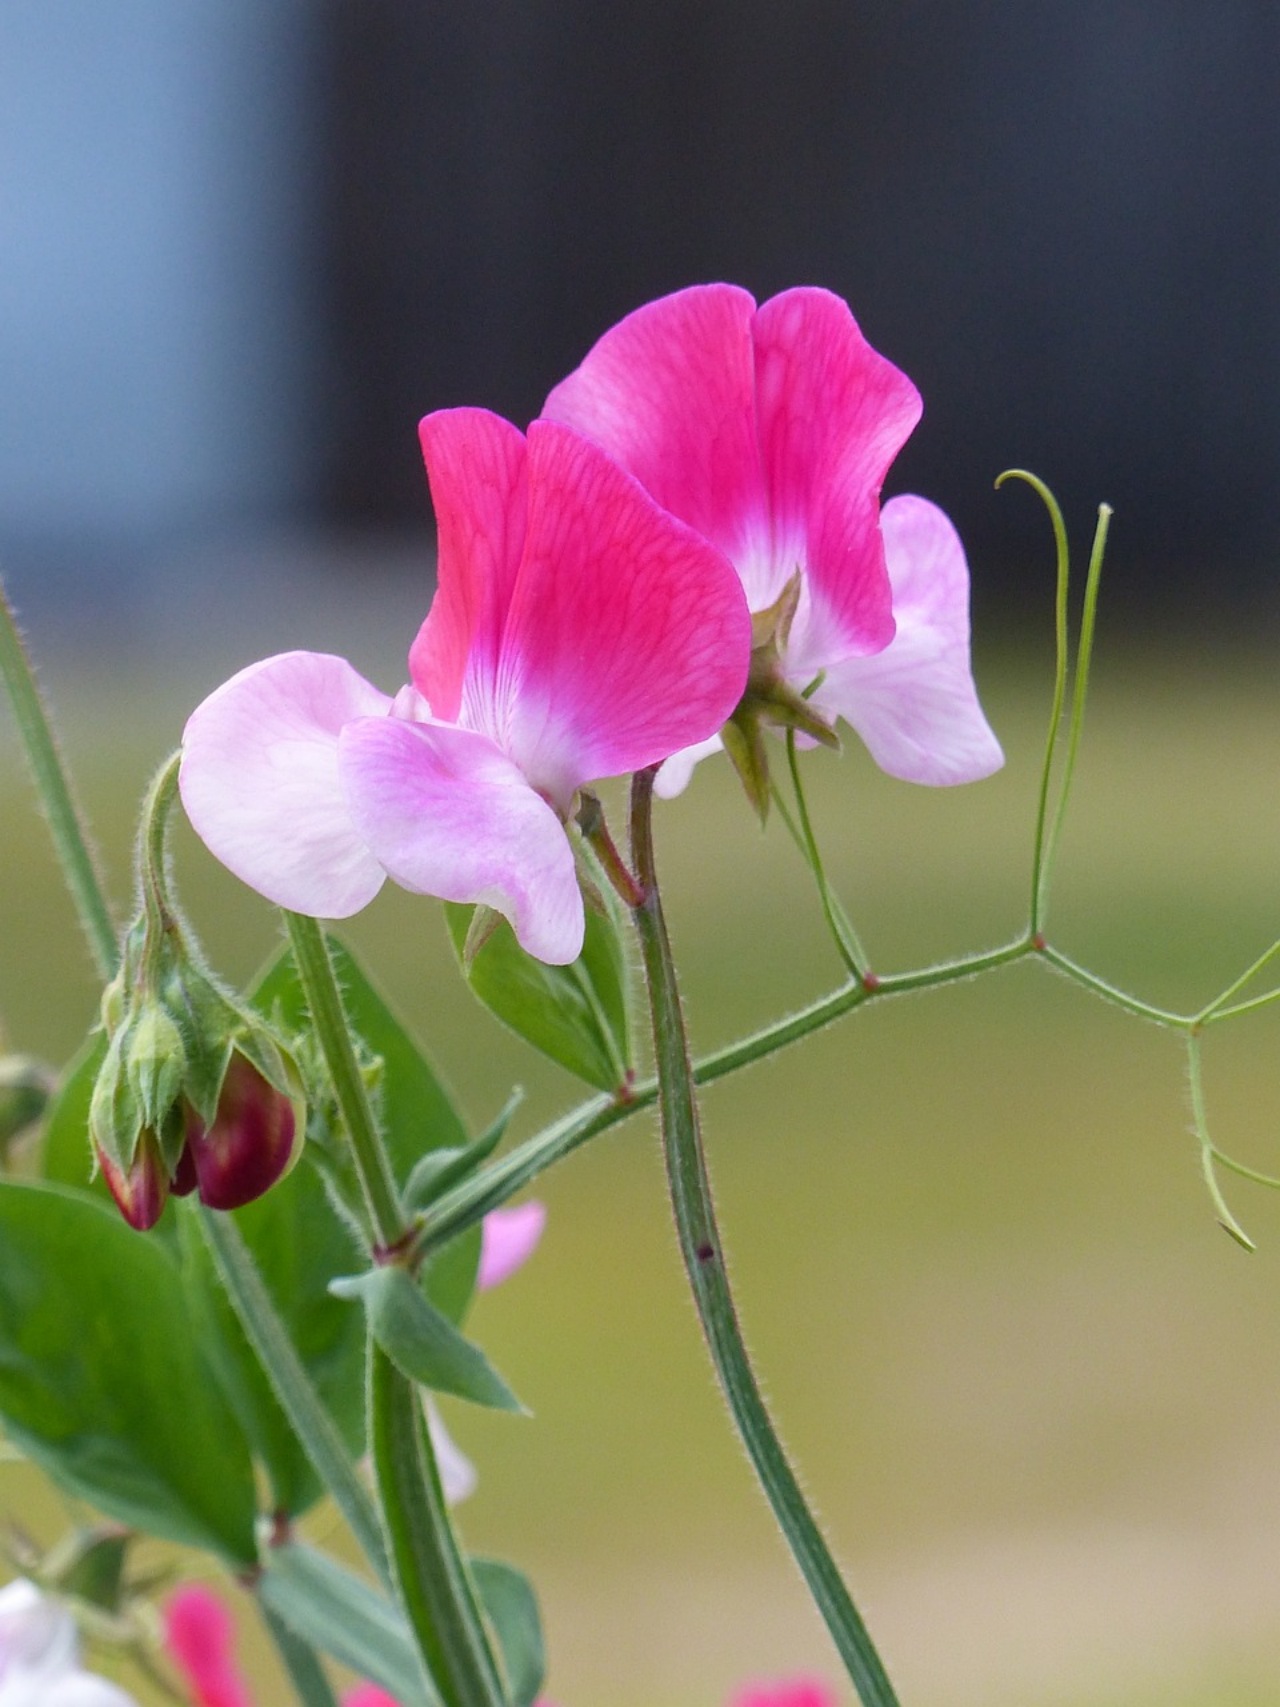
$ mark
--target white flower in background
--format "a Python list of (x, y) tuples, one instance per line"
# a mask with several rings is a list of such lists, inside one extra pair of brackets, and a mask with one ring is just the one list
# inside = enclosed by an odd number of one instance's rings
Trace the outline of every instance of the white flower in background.
[(138, 1707), (133, 1698), (111, 1683), (80, 1668), (78, 1635), (72, 1615), (61, 1603), (45, 1595), (28, 1579), (18, 1578), (0, 1590), (0, 1707)]

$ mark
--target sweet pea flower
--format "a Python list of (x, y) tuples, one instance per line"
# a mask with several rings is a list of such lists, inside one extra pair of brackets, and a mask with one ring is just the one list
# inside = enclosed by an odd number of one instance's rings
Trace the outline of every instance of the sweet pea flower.
[(68, 1609), (24, 1578), (17, 1578), (0, 1590), (0, 1707), (138, 1707), (133, 1698), (113, 1684), (80, 1668), (79, 1647), (76, 1625)]
[[(880, 510), (880, 490), (889, 466), (919, 419), (922, 403), (910, 380), (869, 346), (843, 300), (817, 287), (787, 290), (758, 307), (747, 291), (724, 283), (683, 290), (639, 308), (610, 330), (547, 399), (543, 416), (581, 429), (636, 475), (658, 501), (724, 551), (738, 569), (757, 627), (765, 691), (772, 683), (777, 720), (804, 726), (800, 695), (827, 725), (842, 717), (857, 731), (882, 769), (905, 780), (937, 785), (974, 780), (998, 769), (1003, 757), (978, 703), (969, 663), (968, 572), (961, 543), (943, 512), (920, 497), (897, 497)], [(697, 760), (720, 743), (703, 743), (664, 768), (659, 792), (679, 792)]]
[(186, 726), (180, 784), (187, 815), (212, 852), (249, 885), (282, 906), (321, 917), (347, 917), (371, 901), (387, 875), (411, 891), (488, 905), (507, 916), (525, 950), (550, 964), (574, 961), (584, 940), (583, 902), (565, 826), (580, 786), (657, 763), (719, 728), (741, 695), (749, 663), (749, 617), (733, 567), (697, 533), (669, 515), (595, 445), (559, 423), (536, 421), (527, 435), (485, 410), (459, 408), (426, 417), (420, 430), (439, 532), (438, 591), (409, 656), (410, 684), (391, 700), (339, 657), (303, 652), (284, 653), (242, 671), (197, 707)]

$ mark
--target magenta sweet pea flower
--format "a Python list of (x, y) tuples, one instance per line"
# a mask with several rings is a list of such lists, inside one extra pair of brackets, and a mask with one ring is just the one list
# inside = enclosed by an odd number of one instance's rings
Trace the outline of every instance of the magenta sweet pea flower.
[(164, 1607), (165, 1642), (170, 1656), (188, 1689), (195, 1707), (254, 1707), (252, 1696), (236, 1659), (236, 1630), (231, 1613), (215, 1593), (200, 1584), (190, 1583), (177, 1590)]
[[(1003, 757), (977, 702), (969, 664), (968, 572), (960, 542), (942, 513), (920, 498), (897, 498), (880, 511), (880, 490), (888, 468), (920, 417), (921, 401), (911, 381), (867, 344), (845, 302), (823, 289), (789, 289), (758, 307), (748, 292), (723, 283), (685, 289), (634, 311), (600, 339), (578, 369), (550, 392), (543, 415), (585, 432), (641, 480), (658, 502), (701, 532), (735, 562), (753, 614), (775, 608), (799, 574), (798, 604), (779, 630), (777, 666), (784, 684), (832, 724), (841, 717), (858, 731), (882, 769), (907, 780), (938, 784), (974, 780), (998, 768)], [(676, 792), (712, 741), (665, 768), (662, 792)]]
[(249, 885), (282, 906), (321, 917), (347, 917), (371, 901), (387, 875), (411, 891), (489, 905), (508, 917), (524, 949), (551, 964), (575, 960), (583, 940), (583, 905), (566, 826), (579, 787), (654, 764), (718, 729), (744, 690), (750, 647), (749, 617), (738, 580), (721, 552), (654, 502), (636, 481), (584, 437), (554, 422), (535, 422), (527, 435), (487, 411), (460, 408), (426, 417), (420, 431), (439, 529), (438, 592), (409, 656), (410, 684), (391, 700), (338, 657), (294, 651), (247, 668), (203, 702), (186, 725), (180, 783), (188, 818), (214, 854)]

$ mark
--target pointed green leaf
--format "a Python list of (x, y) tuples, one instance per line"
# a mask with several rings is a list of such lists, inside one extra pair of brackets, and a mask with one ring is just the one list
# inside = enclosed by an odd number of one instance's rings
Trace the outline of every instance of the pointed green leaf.
[(429, 1152), (418, 1161), (405, 1184), (404, 1199), (408, 1209), (422, 1209), (475, 1172), (499, 1145), (513, 1116), (523, 1097), (523, 1091), (517, 1086), (492, 1125), (477, 1139), (460, 1149), (441, 1149)]
[(445, 913), (450, 934), (468, 983), (479, 1000), (516, 1034), (575, 1075), (603, 1091), (614, 1092), (625, 1080), (631, 1067), (626, 962), (615, 919), (588, 908), (583, 954), (569, 966), (549, 966), (524, 952), (505, 920), (491, 935), (466, 967), (462, 959), (474, 909), (460, 904), (446, 902)]
[(170, 1540), (212, 1551), (237, 1568), (255, 1561), (255, 1497), (251, 1463), (240, 1430), (202, 1360), (177, 1270), (163, 1242), (130, 1231), (112, 1209), (65, 1187), (0, 1182), (0, 1417), (13, 1440), (65, 1490), (128, 1525)]
[(524, 1574), (510, 1564), (474, 1557), (471, 1564), (473, 1579), (498, 1640), (513, 1707), (532, 1707), (542, 1687), (546, 1671), (545, 1650), (539, 1609), (532, 1585)]
[(479, 1348), (464, 1338), (446, 1317), (430, 1303), (404, 1268), (389, 1266), (334, 1281), (330, 1290), (343, 1299), (359, 1299), (365, 1306), (372, 1336), (406, 1377), (431, 1390), (451, 1394), (491, 1408), (521, 1411), (522, 1406)]
[(389, 1692), (404, 1707), (436, 1707), (437, 1697), (429, 1690), (404, 1618), (398, 1608), (364, 1581), (326, 1555), (298, 1542), (271, 1550), (257, 1588), (262, 1600), (301, 1638)]

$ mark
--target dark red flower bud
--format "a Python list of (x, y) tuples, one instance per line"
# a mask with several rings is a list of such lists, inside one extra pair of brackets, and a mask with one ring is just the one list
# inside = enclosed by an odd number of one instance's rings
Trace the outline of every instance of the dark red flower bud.
[(97, 1159), (104, 1178), (121, 1213), (130, 1226), (139, 1231), (147, 1231), (155, 1225), (163, 1211), (169, 1192), (169, 1179), (155, 1134), (148, 1128), (139, 1135), (134, 1156), (127, 1172), (122, 1170), (100, 1146), (96, 1146)]
[(200, 1200), (209, 1207), (222, 1210), (238, 1208), (262, 1195), (286, 1172), (294, 1156), (295, 1141), (301, 1139), (301, 1110), (289, 1096), (274, 1087), (243, 1054), (233, 1053), (219, 1096), (215, 1119), (207, 1130), (190, 1105), (186, 1112), (186, 1154), (192, 1158)]

